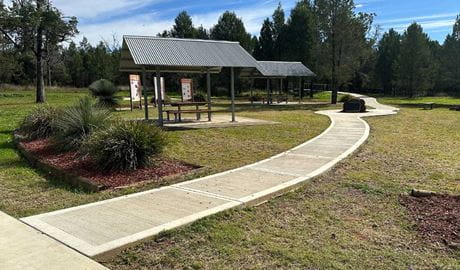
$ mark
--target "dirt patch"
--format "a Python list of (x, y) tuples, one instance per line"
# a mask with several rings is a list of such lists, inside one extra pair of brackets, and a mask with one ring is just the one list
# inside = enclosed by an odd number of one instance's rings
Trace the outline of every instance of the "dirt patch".
[(460, 196), (438, 195), (417, 198), (415, 197), (405, 195), (400, 197), (401, 202), (409, 211), (416, 222), (416, 226), (421, 235), (430, 241), (445, 244), (451, 247), (457, 248), (460, 242)]
[(146, 181), (158, 181), (170, 176), (175, 176), (189, 172), (199, 167), (192, 165), (179, 161), (165, 158), (158, 158), (152, 161), (152, 166), (132, 171), (103, 171), (98, 169), (94, 161), (87, 156), (83, 156), (76, 152), (67, 152), (61, 153), (53, 150), (48, 139), (38, 140), (28, 142), (22, 142), (21, 145), (27, 152), (31, 153), (47, 164), (76, 176), (83, 177), (106, 188), (114, 188), (127, 186)]

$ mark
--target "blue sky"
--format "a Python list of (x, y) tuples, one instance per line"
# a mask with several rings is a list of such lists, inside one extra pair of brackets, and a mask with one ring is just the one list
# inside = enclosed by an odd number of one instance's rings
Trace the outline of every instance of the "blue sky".
[[(295, 4), (296, 0), (197, 0), (190, 1), (177, 0), (51, 0), (67, 15), (77, 16), (80, 22), (79, 29), (81, 33), (76, 39), (81, 40), (82, 36), (86, 36), (94, 44), (102, 39), (110, 41), (114, 35), (120, 40), (123, 34), (154, 35), (172, 27), (175, 16), (182, 10), (186, 10), (191, 15), (196, 26), (202, 25), (207, 28), (213, 27), (221, 13), (227, 10), (235, 11), (238, 16), (242, 18), (248, 31), (254, 34), (258, 35), (262, 21), (272, 14), (278, 3), (281, 2), (287, 14)], [(375, 23), (381, 26), (384, 31), (392, 27), (402, 32), (411, 23), (416, 21), (422, 25), (431, 38), (442, 42), (447, 34), (451, 32), (456, 15), (460, 13), (460, 0), (354, 0), (358, 11), (377, 13)], [(6, 4), (11, 0), (5, 0)]]

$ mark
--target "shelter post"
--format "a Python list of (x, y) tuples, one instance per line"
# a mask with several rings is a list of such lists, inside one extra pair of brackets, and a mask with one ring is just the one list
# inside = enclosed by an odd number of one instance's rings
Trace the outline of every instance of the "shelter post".
[(212, 106), (211, 105), (211, 76), (209, 68), (207, 70), (207, 93), (208, 111), (208, 121), (212, 121), (211, 110)]
[(253, 95), (254, 79), (251, 79), (250, 86), (250, 97), (251, 105), (253, 105), (254, 101)]
[(161, 85), (161, 78), (160, 69), (158, 66), (156, 69), (156, 77), (157, 89), (156, 93), (158, 102), (158, 122), (159, 126), (163, 126), (163, 101)]
[(231, 67), (231, 102), (232, 118), (232, 122), (234, 122), (236, 121), (235, 112), (235, 92), (234, 71), (234, 67)]
[(268, 77), (267, 80), (266, 88), (267, 94), (267, 105), (270, 105), (270, 80)]
[(300, 76), (298, 80), (299, 86), (298, 84), (299, 90), (299, 103), (303, 102), (302, 101), (302, 79)]
[(144, 100), (145, 116), (145, 120), (149, 120), (148, 103), (147, 86), (146, 71), (144, 65), (142, 68), (142, 90), (144, 94)]

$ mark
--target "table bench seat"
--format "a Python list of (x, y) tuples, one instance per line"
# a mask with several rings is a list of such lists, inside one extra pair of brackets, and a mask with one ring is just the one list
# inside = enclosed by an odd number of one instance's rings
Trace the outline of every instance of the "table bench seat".
[(175, 109), (173, 110), (165, 110), (165, 111), (167, 114), (167, 120), (170, 121), (170, 114), (174, 114), (175, 119), (176, 123), (177, 121), (181, 121), (181, 114), (186, 113), (196, 113), (197, 117), (197, 121), (201, 119), (201, 114), (204, 113), (211, 113), (212, 111), (213, 110), (205, 109), (201, 109), (195, 110), (191, 109), (179, 110)]

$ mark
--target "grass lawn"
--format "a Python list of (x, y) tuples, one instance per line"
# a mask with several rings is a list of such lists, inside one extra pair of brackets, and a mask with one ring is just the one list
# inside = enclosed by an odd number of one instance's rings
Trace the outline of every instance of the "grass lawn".
[[(328, 107), (311, 105), (301, 106), (264, 108), (260, 106), (252, 108), (248, 105), (238, 105), (238, 115), (280, 122), (276, 125), (202, 130), (175, 131), (167, 133), (173, 142), (167, 149), (165, 155), (204, 167), (200, 174), (188, 177), (196, 177), (218, 172), (252, 163), (289, 149), (319, 134), (328, 127), (330, 122), (327, 117), (315, 114), (314, 110)], [(34, 93), (30, 91), (0, 91), (0, 210), (17, 217), (22, 217), (83, 204), (152, 188), (172, 183), (165, 182), (146, 185), (114, 191), (106, 191), (98, 193), (87, 193), (81, 190), (75, 189), (55, 179), (51, 179), (40, 172), (29, 167), (27, 163), (20, 158), (14, 148), (12, 141), (12, 133), (26, 113), (34, 106)], [(63, 90), (56, 89), (47, 92), (48, 103), (57, 106), (68, 105), (87, 95), (87, 91), (75, 89)], [(113, 113), (121, 117), (143, 117), (143, 111), (121, 112)], [(179, 178), (172, 181), (180, 181), (185, 179)], [(151, 109), (152, 116), (156, 110)], [(218, 105), (224, 108), (229, 105)]]
[(411, 98), (391, 97), (384, 97), (386, 98), (381, 98), (381, 102), (389, 104), (404, 106), (411, 107), (423, 107), (424, 103), (428, 103), (433, 102), (437, 105), (439, 106), (446, 107), (456, 105), (460, 105), (460, 98), (450, 97), (423, 97)]
[(189, 226), (166, 233), (153, 240), (126, 250), (113, 260), (103, 263), (111, 269), (355, 269), (460, 269), (460, 251), (453, 251), (441, 245), (435, 245), (423, 239), (414, 229), (414, 222), (399, 201), (399, 195), (413, 188), (424, 189), (460, 195), (460, 113), (443, 109), (428, 111), (405, 107), (398, 115), (372, 118), (368, 118), (372, 131), (369, 140), (359, 151), (329, 172), (305, 184), (302, 188), (257, 207), (229, 211), (201, 220)]

